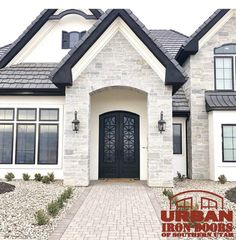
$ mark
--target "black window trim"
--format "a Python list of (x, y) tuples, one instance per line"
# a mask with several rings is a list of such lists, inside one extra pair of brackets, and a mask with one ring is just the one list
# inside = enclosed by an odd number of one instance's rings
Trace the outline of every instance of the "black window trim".
[[(59, 153), (58, 155), (59, 147), (59, 123), (39, 123), (38, 126), (38, 145), (37, 160), (37, 165), (58, 165), (58, 161)], [(41, 125), (56, 125), (57, 127), (57, 150), (56, 163), (39, 163), (40, 146), (40, 129)]]
[[(16, 123), (16, 135), (15, 150), (15, 165), (35, 165), (36, 161), (36, 144), (37, 128), (37, 124), (35, 123)], [(18, 136), (18, 126), (20, 125), (31, 125), (35, 126), (35, 130), (34, 143), (34, 163), (17, 163), (17, 152), (18, 140), (17, 142)]]
[(222, 138), (221, 136), (222, 140), (222, 162), (225, 163), (236, 163), (236, 159), (234, 162), (233, 160), (229, 161), (224, 160), (224, 139), (223, 130), (224, 126), (232, 126), (232, 127), (236, 126), (236, 124), (221, 124), (221, 128), (222, 130), (221, 134)]
[(13, 110), (13, 118), (11, 119), (0, 119), (0, 122), (9, 121), (14, 121), (15, 117), (15, 108), (8, 108), (2, 107), (4, 108), (0, 108), (0, 110)]
[[(17, 108), (17, 117), (16, 121), (22, 121), (20, 122), (27, 121), (25, 122), (31, 121), (29, 122), (35, 121), (33, 122), (37, 121), (37, 108)], [(35, 110), (35, 119), (31, 119), (33, 120), (29, 119), (19, 119), (19, 110)]]
[[(183, 138), (182, 134), (183, 128), (183, 124), (181, 123), (173, 123), (173, 127), (175, 125), (180, 125), (180, 141), (181, 139), (180, 143), (180, 147), (181, 151), (177, 153), (174, 153), (174, 148), (173, 150), (173, 154), (176, 155), (182, 155), (183, 153)], [(174, 133), (173, 136), (174, 138)]]
[(11, 162), (9, 163), (0, 163), (2, 165), (7, 164), (5, 165), (13, 164), (13, 157), (14, 143), (14, 123), (2, 123), (1, 121), (0, 125), (12, 125), (12, 132), (13, 130), (12, 135), (12, 141), (11, 139), (12, 143), (11, 158)]
[[(58, 122), (59, 120), (59, 108), (39, 108), (39, 121), (42, 122)], [(57, 110), (57, 120), (41, 120), (41, 110)]]
[[(226, 56), (222, 56), (225, 54), (221, 54), (221, 56), (214, 56), (214, 87), (215, 91), (219, 91), (224, 92), (234, 91), (234, 57), (232, 56), (227, 56), (227, 53)], [(218, 58), (231, 58), (232, 60), (232, 88), (230, 89), (217, 89), (216, 82), (216, 59)]]

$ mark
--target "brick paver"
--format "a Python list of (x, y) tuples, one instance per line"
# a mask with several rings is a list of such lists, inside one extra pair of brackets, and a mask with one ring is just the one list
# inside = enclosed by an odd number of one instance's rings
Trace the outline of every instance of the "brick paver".
[(119, 240), (126, 239), (133, 239), (131, 240), (140, 239), (144, 240), (147, 239), (160, 239), (160, 224), (159, 219), (157, 216), (157, 210), (152, 201), (150, 200), (147, 188), (144, 184), (138, 181), (132, 182), (120, 182), (98, 181), (92, 185), (90, 191), (70, 223), (71, 224), (67, 224), (66, 229), (61, 237), (58, 234), (58, 239), (65, 240), (94, 239), (104, 240), (107, 239), (115, 239)]

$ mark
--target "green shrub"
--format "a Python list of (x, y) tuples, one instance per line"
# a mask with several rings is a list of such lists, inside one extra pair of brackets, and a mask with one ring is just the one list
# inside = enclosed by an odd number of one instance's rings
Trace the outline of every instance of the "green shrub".
[(64, 205), (64, 200), (61, 195), (57, 200), (58, 206), (61, 210), (62, 209)]
[(51, 182), (54, 182), (55, 181), (55, 177), (53, 171), (52, 173), (48, 173), (48, 176)]
[(5, 175), (5, 179), (8, 181), (12, 181), (15, 177), (13, 173), (11, 172), (10, 172)]
[(48, 223), (49, 219), (45, 211), (41, 209), (42, 210), (38, 210), (35, 214), (35, 218), (38, 225), (44, 225)]
[(43, 183), (48, 184), (50, 183), (50, 178), (47, 176), (43, 176), (42, 181)]
[(71, 198), (72, 196), (73, 191), (72, 187), (68, 187), (64, 192), (65, 192), (67, 199)]
[(179, 172), (177, 170), (177, 178), (179, 181), (183, 181), (187, 178), (186, 177), (183, 173), (183, 175)]
[(58, 213), (60, 209), (58, 202), (59, 201), (52, 201), (52, 202), (48, 204), (47, 209), (49, 215), (53, 217), (55, 217)]
[(29, 181), (30, 177), (30, 175), (26, 173), (23, 173), (23, 180), (25, 181)]
[(35, 177), (34, 180), (39, 182), (42, 181), (42, 177), (43, 178), (41, 174), (39, 173), (37, 173), (33, 176)]
[(225, 175), (220, 175), (218, 178), (218, 179), (221, 184), (225, 184), (227, 181), (227, 177), (226, 179)]
[(164, 189), (163, 191), (163, 195), (167, 197), (168, 197), (169, 201), (174, 195), (174, 194), (172, 190), (168, 190)]

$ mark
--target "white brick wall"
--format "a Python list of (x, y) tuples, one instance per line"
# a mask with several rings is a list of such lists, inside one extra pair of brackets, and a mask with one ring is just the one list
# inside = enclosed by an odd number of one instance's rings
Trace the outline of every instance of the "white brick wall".
[[(148, 184), (151, 186), (172, 186), (172, 92), (172, 87), (164, 85), (162, 81), (150, 67), (122, 35), (119, 31), (74, 82), (73, 86), (66, 89), (65, 111), (64, 154), (64, 179), (66, 184), (85, 186), (89, 185), (89, 147), (89, 139), (90, 97), (90, 93), (96, 90), (112, 86), (125, 86), (135, 88), (147, 93), (148, 123)], [(167, 131), (162, 134), (158, 132), (157, 124), (162, 110), (167, 124)], [(72, 132), (71, 121), (74, 119), (74, 110), (77, 110), (80, 123), (80, 129), (78, 134)]]

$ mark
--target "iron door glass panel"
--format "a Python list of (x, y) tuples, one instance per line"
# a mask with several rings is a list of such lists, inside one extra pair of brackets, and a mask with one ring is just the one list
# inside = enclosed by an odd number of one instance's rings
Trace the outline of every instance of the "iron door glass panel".
[(182, 124), (173, 124), (173, 153), (176, 154), (182, 154)]
[(48, 124), (42, 124), (40, 125), (39, 126), (39, 138), (38, 157), (38, 164), (57, 164), (58, 160), (58, 125), (56, 124), (46, 125)]
[(57, 109), (40, 109), (39, 118), (40, 121), (58, 121), (59, 119), (59, 110)]
[(16, 147), (16, 163), (19, 164), (34, 164), (35, 162), (35, 144), (36, 128), (35, 124), (17, 124), (17, 128)]
[(22, 121), (35, 121), (36, 119), (36, 109), (18, 109), (17, 116), (17, 120)]
[(104, 149), (104, 162), (109, 163), (115, 162), (116, 158), (116, 118), (115, 116), (111, 116), (111, 117), (104, 118), (104, 145), (103, 143)]
[(236, 162), (236, 126), (234, 125), (223, 125), (222, 128), (223, 134), (222, 132), (223, 142), (223, 161), (226, 162)]
[(126, 163), (131, 163), (135, 161), (135, 123), (135, 119), (131, 117), (125, 116), (123, 118), (123, 129), (122, 127), (123, 133), (123, 154), (124, 160), (122, 160)]
[(5, 109), (7, 108), (3, 109), (3, 108), (1, 109), (0, 110), (0, 121), (13, 121), (14, 119), (14, 110), (13, 108), (9, 109)]
[(11, 164), (12, 162), (13, 141), (13, 124), (0, 124), (0, 164)]

